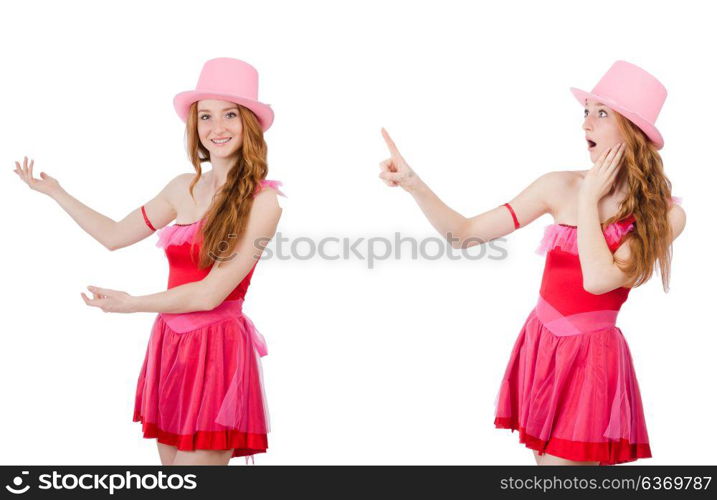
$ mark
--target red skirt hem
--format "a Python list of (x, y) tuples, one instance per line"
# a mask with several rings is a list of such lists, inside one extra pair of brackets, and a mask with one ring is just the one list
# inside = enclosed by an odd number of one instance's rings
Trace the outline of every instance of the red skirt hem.
[(234, 430), (218, 431), (197, 431), (192, 434), (177, 434), (164, 431), (154, 423), (147, 422), (136, 412), (133, 417), (133, 422), (142, 422), (143, 437), (149, 439), (156, 438), (158, 442), (175, 447), (182, 451), (192, 451), (200, 449), (207, 450), (224, 450), (233, 449), (232, 458), (251, 455), (259, 453), (265, 453), (268, 447), (267, 434), (248, 433)]
[(632, 444), (623, 438), (618, 441), (600, 442), (584, 442), (574, 441), (557, 438), (551, 438), (546, 442), (529, 434), (514, 419), (503, 417), (496, 417), (494, 422), (495, 428), (519, 431), (519, 441), (524, 444), (527, 448), (538, 451), (540, 455), (547, 453), (554, 456), (575, 461), (598, 461), (600, 465), (612, 465), (634, 461), (641, 458), (652, 458), (650, 447), (648, 443), (640, 443)]

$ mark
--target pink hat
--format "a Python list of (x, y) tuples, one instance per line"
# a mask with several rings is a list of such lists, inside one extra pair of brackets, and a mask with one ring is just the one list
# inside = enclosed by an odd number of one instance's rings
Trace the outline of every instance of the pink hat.
[(231, 58), (215, 58), (206, 62), (203, 67), (195, 90), (182, 92), (174, 97), (174, 108), (182, 120), (186, 122), (190, 106), (194, 102), (204, 99), (216, 99), (230, 101), (250, 109), (257, 117), (264, 131), (268, 130), (273, 121), (274, 113), (269, 104), (258, 102), (258, 73), (254, 67), (243, 61)]
[(625, 61), (616, 61), (590, 93), (574, 88), (570, 89), (581, 104), (585, 105), (588, 98), (602, 103), (618, 112), (642, 130), (655, 145), (658, 150), (662, 148), (664, 143), (662, 136), (654, 124), (665, 100), (667, 95), (667, 90), (656, 78), (641, 68)]

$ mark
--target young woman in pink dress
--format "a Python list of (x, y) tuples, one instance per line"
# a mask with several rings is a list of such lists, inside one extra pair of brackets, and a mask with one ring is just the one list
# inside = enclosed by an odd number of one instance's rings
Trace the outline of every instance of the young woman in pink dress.
[[(196, 173), (178, 175), (155, 197), (118, 222), (96, 212), (69, 195), (54, 178), (41, 172), (40, 179), (33, 178), (33, 162), (16, 163), (16, 172), (33, 189), (51, 196), (82, 228), (111, 251), (129, 246), (159, 230), (157, 246), (163, 248), (169, 261), (168, 291), (142, 296), (91, 286), (92, 299), (81, 293), (86, 304), (110, 312), (157, 312), (137, 384), (133, 420), (141, 423), (145, 438), (156, 438), (162, 465), (226, 465), (231, 458), (266, 452), (269, 424), (261, 378), (260, 357), (266, 354), (265, 341), (242, 311), (242, 304), (253, 273), (264, 248), (275, 232), (281, 213), (277, 200), (279, 181), (267, 181), (267, 147), (263, 135), (274, 119), (271, 108), (257, 100), (258, 80), (256, 69), (242, 61), (225, 57), (206, 61), (195, 90), (183, 92), (174, 97), (174, 108), (186, 125), (187, 151)], [(201, 162), (210, 162), (211, 169), (202, 174)]]
[(511, 353), (497, 398), (494, 426), (519, 431), (519, 440), (532, 450), (538, 465), (617, 464), (651, 456), (640, 393), (629, 349), (616, 320), (618, 312), (632, 288), (645, 283), (659, 265), (664, 291), (668, 289), (672, 242), (685, 228), (685, 212), (672, 195), (659, 152), (664, 140), (654, 124), (665, 99), (667, 90), (652, 75), (632, 64), (618, 60), (590, 93), (571, 89), (585, 109), (583, 128), (593, 167), (589, 170), (549, 172), (537, 178), (510, 202), (467, 219), (444, 204), (411, 169), (386, 131), (382, 131), (392, 157), (380, 163), (380, 178), (390, 186), (400, 186), (411, 194), (433, 226), (459, 249), (501, 237), (549, 212), (555, 222), (547, 227), (539, 251), (547, 256), (537, 305), (530, 312)]

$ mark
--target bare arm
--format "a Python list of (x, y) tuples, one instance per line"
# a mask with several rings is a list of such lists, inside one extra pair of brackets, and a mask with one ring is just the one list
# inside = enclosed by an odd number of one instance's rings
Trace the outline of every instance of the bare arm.
[[(111, 251), (131, 245), (151, 235), (154, 231), (147, 225), (141, 212), (141, 208), (137, 208), (121, 220), (116, 221), (96, 211), (78, 200), (61, 188), (54, 194), (53, 198), (73, 219), (87, 233)], [(161, 228), (176, 217), (176, 211), (169, 201), (168, 194), (171, 184), (170, 182), (157, 196), (144, 205), (147, 216), (155, 229)]]
[[(428, 220), (443, 237), (447, 238), (454, 248), (464, 248), (487, 242), (510, 233), (516, 229), (513, 218), (508, 208), (504, 206), (499, 206), (470, 218), (466, 217), (447, 206), (415, 173), (403, 158), (387, 132), (382, 130), (384, 137), (392, 157), (380, 163), (382, 171), (379, 175), (389, 186), (401, 186), (412, 195)], [(561, 179), (559, 172), (551, 172), (538, 178), (509, 202), (515, 213), (521, 227), (527, 225), (540, 216), (551, 211), (549, 202)]]
[[(149, 222), (155, 230), (160, 229), (176, 218), (177, 214), (172, 195), (185, 184), (182, 180), (185, 176), (193, 177), (193, 174), (181, 174), (174, 178), (153, 198), (143, 205)], [(114, 250), (131, 245), (145, 238), (154, 232), (147, 224), (139, 207), (117, 222), (113, 221), (113, 226), (108, 241), (110, 250)]]
[[(512, 215), (507, 207), (502, 205), (472, 217), (467, 218), (459, 214), (448, 207), (432, 194), (413, 194), (422, 209), (436, 229), (443, 234), (447, 229), (452, 230), (455, 248), (469, 247), (496, 239), (516, 230)], [(557, 184), (560, 180), (560, 172), (551, 172), (543, 175), (534, 181), (515, 197), (508, 202), (512, 208), (521, 227), (526, 226), (545, 213), (549, 213), (551, 209), (548, 201)], [(447, 225), (443, 222), (447, 220), (451, 221)]]
[[(579, 228), (578, 244), (581, 267), (583, 275), (583, 286), (586, 291), (593, 294), (604, 294), (620, 287), (631, 287), (634, 283), (634, 279), (630, 279), (627, 274), (618, 267), (617, 261), (629, 261), (631, 257), (631, 251), (628, 241), (623, 242), (612, 254), (597, 221), (597, 229), (592, 226)], [(683, 208), (674, 203), (667, 214), (672, 233), (672, 242), (680, 235), (686, 225), (686, 214)], [(582, 207), (582, 214), (591, 220), (599, 221), (598, 208)]]
[(89, 298), (82, 292), (81, 296), (87, 305), (100, 308), (105, 312), (131, 313), (136, 312), (151, 312), (180, 313), (207, 310), (206, 301), (202, 295), (205, 291), (201, 281), (197, 281), (174, 287), (166, 291), (144, 296), (133, 296), (123, 291), (92, 286), (88, 286), (88, 290), (92, 293), (93, 297)]
[(140, 296), (130, 296), (132, 303), (131, 312), (183, 313), (198, 311), (203, 311), (213, 309), (209, 305), (206, 295), (206, 288), (201, 280), (183, 284), (161, 292)]
[[(42, 172), (39, 179), (33, 177), (34, 159), (28, 163), (26, 157), (22, 167), (17, 161), (15, 171), (30, 188), (47, 195), (56, 201), (73, 219), (82, 229), (108, 249), (113, 250), (133, 244), (149, 236), (153, 232), (145, 222), (140, 208), (135, 209), (123, 219), (118, 222), (92, 209), (72, 196), (62, 188), (56, 179)], [(185, 175), (192, 174), (182, 174), (174, 179), (156, 196), (145, 205), (145, 210), (151, 222), (156, 229), (165, 225), (176, 217), (176, 212), (170, 198), (172, 190), (176, 189), (178, 181)]]

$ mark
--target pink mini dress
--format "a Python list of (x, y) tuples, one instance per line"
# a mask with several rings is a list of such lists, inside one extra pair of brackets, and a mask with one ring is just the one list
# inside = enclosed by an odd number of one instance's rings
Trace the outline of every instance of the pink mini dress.
[[(262, 381), (260, 358), (267, 354), (266, 343), (249, 318), (242, 313), (242, 305), (255, 267), (251, 270), (219, 306), (212, 310), (183, 313), (159, 313), (155, 319), (137, 384), (133, 420), (142, 424), (143, 438), (155, 438), (161, 443), (174, 446), (181, 450), (233, 450), (232, 458), (265, 452), (268, 446), (269, 418)], [(169, 262), (168, 289), (187, 283), (202, 280), (210, 271), (212, 267), (198, 268), (203, 219), (191, 224), (173, 224), (159, 230), (157, 246), (163, 248)], [(281, 182), (264, 180), (261, 187), (269, 186), (277, 189)], [(143, 210), (148, 226), (153, 229)]]
[[(652, 457), (638, 383), (630, 351), (621, 329), (616, 326), (618, 312), (630, 293), (630, 288), (621, 287), (597, 296), (584, 290), (578, 251), (576, 226), (553, 224), (546, 228), (538, 253), (547, 255), (537, 304), (529, 314), (515, 343), (496, 400), (494, 426), (519, 431), (519, 441), (532, 450), (575, 461), (597, 461), (603, 466)], [(637, 222), (633, 215), (604, 227), (603, 232), (610, 251), (614, 253)]]

